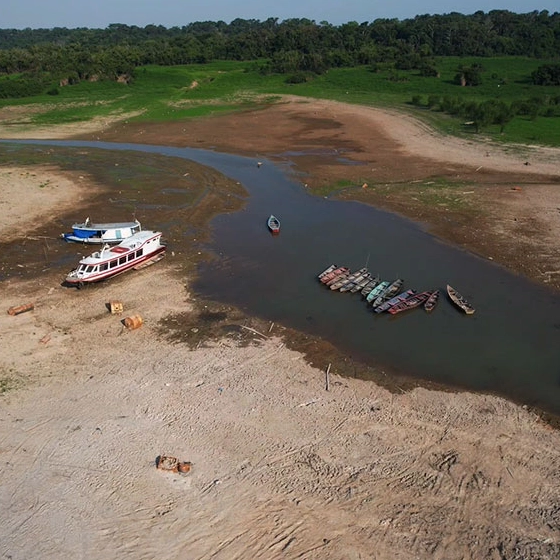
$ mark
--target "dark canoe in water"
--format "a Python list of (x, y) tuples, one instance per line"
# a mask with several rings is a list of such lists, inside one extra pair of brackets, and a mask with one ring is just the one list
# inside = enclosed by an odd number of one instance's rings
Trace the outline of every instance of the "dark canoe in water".
[(355, 293), (362, 290), (371, 280), (372, 278), (371, 274), (368, 272), (360, 281), (354, 282), (354, 285), (350, 290), (351, 293)]
[(318, 279), (320, 280), (321, 279), (328, 274), (332, 272), (338, 268), (336, 264), (331, 264), (330, 266), (318, 275)]
[(320, 281), (324, 284), (328, 285), (332, 282), (334, 282), (336, 278), (340, 275), (345, 274), (349, 274), (349, 268), (344, 266), (336, 268), (336, 269), (321, 276)]
[(354, 284), (357, 281), (362, 279), (364, 275), (368, 273), (367, 268), (362, 268), (354, 272), (347, 277), (345, 281), (336, 288), (332, 287), (331, 289), (338, 289), (342, 292), (348, 291)]
[(439, 299), (439, 290), (434, 290), (424, 304), (424, 307), (425, 311), (430, 312), (434, 309)]
[(380, 305), (374, 308), (375, 313), (381, 313), (388, 310), (393, 306), (400, 302), (405, 300), (412, 296), (417, 292), (413, 289), (409, 289), (380, 304)]
[(270, 215), (268, 219), (268, 227), (273, 234), (278, 234), (280, 231), (280, 221), (274, 215)]
[(350, 274), (350, 272), (348, 268), (345, 272), (340, 273), (336, 275), (331, 279), (325, 282), (325, 284), (331, 289), (335, 289), (332, 287), (336, 284), (340, 286), (344, 283)]
[(371, 292), (380, 281), (380, 277), (376, 275), (376, 277), (369, 281), (364, 287), (361, 291), (361, 293), (365, 298)]
[(394, 315), (407, 310), (413, 309), (423, 304), (430, 297), (430, 292), (425, 292), (416, 294), (404, 300), (389, 308), (388, 311), (390, 314)]
[(391, 282), (389, 281), (382, 281), (376, 285), (369, 293), (366, 297), (366, 301), (369, 303), (373, 302), (378, 296), (390, 286)]
[(403, 284), (405, 280), (399, 278), (391, 283), (383, 290), (379, 293), (377, 297), (373, 300), (372, 305), (375, 308), (380, 305), (385, 301), (389, 299), (395, 295), (399, 290)]
[(447, 285), (447, 291), (450, 298), (459, 308), (467, 314), (474, 314), (475, 310), (469, 302), (456, 290), (449, 285)]

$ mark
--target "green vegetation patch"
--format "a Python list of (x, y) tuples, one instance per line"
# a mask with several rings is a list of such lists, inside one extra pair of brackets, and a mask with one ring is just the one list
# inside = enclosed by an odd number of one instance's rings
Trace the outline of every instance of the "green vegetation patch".
[[(476, 194), (476, 188), (469, 183), (434, 177), (422, 181), (391, 183), (376, 183), (365, 178), (361, 181), (353, 182), (342, 180), (333, 185), (323, 186), (317, 189), (313, 189), (313, 193), (318, 195), (352, 199), (393, 209), (398, 209), (406, 207), (422, 207), (435, 210), (442, 210), (463, 213), (473, 211), (480, 212), (480, 207), (476, 199), (471, 195)], [(365, 183), (367, 187), (363, 187)]]
[[(331, 68), (320, 74), (307, 73), (305, 81), (294, 81), (284, 74), (263, 74), (263, 61), (225, 61), (177, 66), (143, 66), (135, 69), (134, 78), (128, 83), (105, 80), (80, 82), (72, 85), (56, 86), (58, 95), (43, 94), (16, 100), (0, 99), (0, 107), (29, 106), (28, 122), (43, 125), (79, 122), (101, 117), (141, 122), (176, 121), (241, 110), (274, 102), (282, 95), (297, 95), (302, 97), (327, 99), (375, 107), (388, 107), (410, 112), (445, 133), (466, 136), (484, 135), (496, 140), (511, 143), (536, 143), (560, 147), (560, 93), (555, 85), (534, 85), (531, 75), (544, 65), (551, 65), (553, 61), (511, 56), (507, 57), (433, 57), (434, 75), (425, 76), (417, 69), (397, 69), (392, 61), (358, 66)], [(461, 85), (457, 81), (461, 71), (475, 73), (477, 85)]]
[(12, 369), (8, 371), (0, 371), (0, 396), (16, 389), (22, 385), (21, 380), (17, 379)]

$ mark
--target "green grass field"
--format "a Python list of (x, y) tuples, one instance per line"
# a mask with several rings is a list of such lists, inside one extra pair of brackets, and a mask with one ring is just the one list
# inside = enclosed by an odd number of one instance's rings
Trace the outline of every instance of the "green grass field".
[[(43, 104), (46, 110), (32, 117), (33, 122), (44, 124), (76, 122), (118, 113), (137, 114), (129, 120), (160, 121), (184, 119), (238, 110), (287, 94), (342, 101), (355, 104), (395, 108), (410, 111), (446, 133), (458, 135), (467, 133), (462, 120), (425, 107), (429, 96), (445, 97), (477, 102), (500, 100), (508, 103), (533, 98), (558, 101), (560, 94), (559, 87), (533, 86), (530, 81), (531, 72), (549, 61), (521, 58), (464, 59), (450, 57), (435, 60), (440, 77), (424, 78), (415, 71), (400, 71), (381, 67), (374, 72), (368, 67), (333, 69), (300, 84), (290, 84), (280, 75), (264, 76), (258, 72), (257, 62), (217, 62), (209, 64), (174, 67), (144, 67), (137, 69), (134, 81), (129, 85), (112, 82), (83, 82), (76, 85), (58, 88), (58, 95), (45, 95), (15, 100), (0, 100), (0, 107), (12, 105)], [(560, 146), (560, 116), (515, 116), (501, 134), (498, 125), (487, 126), (480, 133), (502, 142), (527, 143)], [(452, 82), (459, 66), (479, 63), (483, 69), (481, 86), (461, 87)], [(558, 106), (551, 112), (560, 115)], [(419, 103), (411, 104), (415, 96)]]

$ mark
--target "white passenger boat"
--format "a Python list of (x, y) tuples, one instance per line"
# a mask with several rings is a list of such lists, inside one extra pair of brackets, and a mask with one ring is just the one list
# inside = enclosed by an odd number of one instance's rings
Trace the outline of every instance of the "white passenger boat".
[(61, 235), (63, 239), (70, 242), (89, 243), (118, 243), (136, 233), (141, 232), (141, 225), (139, 221), (107, 223), (92, 223), (88, 217), (83, 223), (79, 223), (73, 224), (71, 233), (65, 233)]
[(77, 268), (71, 271), (67, 276), (65, 281), (67, 285), (80, 287), (86, 284), (98, 282), (117, 275), (131, 269), (137, 269), (163, 258), (166, 248), (161, 242), (161, 232), (145, 230), (135, 234), (115, 246), (104, 245), (101, 250), (81, 259)]

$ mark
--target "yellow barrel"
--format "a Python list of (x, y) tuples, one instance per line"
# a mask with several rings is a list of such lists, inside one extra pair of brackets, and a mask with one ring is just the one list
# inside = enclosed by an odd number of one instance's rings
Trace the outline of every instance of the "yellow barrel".
[(111, 314), (119, 314), (123, 312), (123, 303), (119, 301), (110, 301), (109, 304)]
[(143, 318), (139, 315), (134, 315), (124, 319), (124, 325), (129, 329), (136, 329), (140, 327), (143, 323)]

